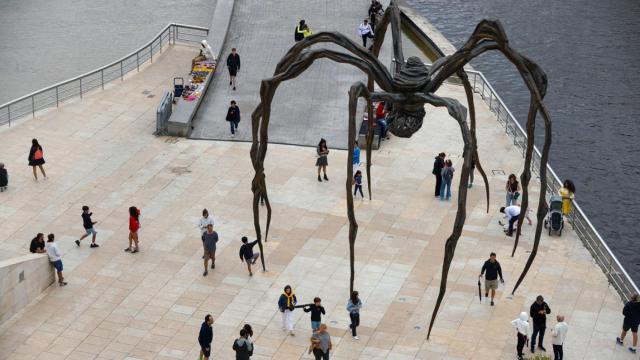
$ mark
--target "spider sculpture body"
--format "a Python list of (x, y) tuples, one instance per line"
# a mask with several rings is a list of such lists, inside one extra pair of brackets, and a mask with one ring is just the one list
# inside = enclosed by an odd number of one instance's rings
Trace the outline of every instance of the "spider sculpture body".
[[(463, 163), (458, 190), (457, 211), (452, 234), (446, 239), (439, 292), (429, 325), (428, 338), (445, 294), (449, 269), (465, 221), (467, 187), (472, 161), (485, 182), (488, 212), (489, 208), (489, 190), (487, 178), (482, 168), (477, 150), (475, 128), (475, 112), (472, 88), (463, 67), (474, 58), (489, 50), (499, 50), (517, 68), (531, 95), (529, 112), (526, 125), (528, 140), (521, 182), (523, 186), (522, 211), (526, 213), (528, 204), (528, 188), (533, 149), (536, 114), (540, 113), (544, 124), (545, 136), (540, 165), (541, 189), (546, 189), (546, 171), (551, 138), (551, 123), (543, 100), (547, 84), (546, 74), (533, 62), (510, 47), (502, 25), (497, 21), (484, 20), (479, 23), (468, 41), (453, 54), (440, 58), (429, 68), (418, 57), (410, 57), (405, 61), (402, 50), (401, 23), (401, 14), (396, 2), (392, 0), (379, 23), (375, 40), (371, 48), (366, 49), (340, 33), (332, 32), (321, 32), (310, 36), (295, 44), (278, 64), (272, 78), (262, 80), (260, 92), (261, 100), (252, 115), (252, 132), (253, 142), (250, 154), (255, 173), (252, 184), (254, 224), (262, 257), (262, 241), (258, 203), (261, 198), (265, 200), (267, 215), (265, 242), (268, 235), (272, 210), (268, 197), (264, 171), (264, 164), (268, 143), (268, 129), (272, 99), (279, 84), (296, 77), (306, 70), (315, 60), (325, 58), (357, 67), (368, 75), (368, 83), (356, 82), (349, 90), (348, 144), (347, 177), (346, 181), (347, 213), (349, 222), (350, 274), (350, 290), (354, 288), (354, 248), (358, 227), (355, 217), (351, 181), (353, 175), (352, 160), (356, 135), (356, 107), (359, 98), (366, 98), (369, 119), (373, 119), (373, 102), (383, 100), (392, 106), (389, 115), (389, 131), (399, 137), (408, 138), (420, 129), (426, 114), (423, 105), (428, 104), (438, 107), (446, 107), (451, 116), (460, 126), (463, 142)], [(455, 99), (440, 97), (435, 94), (445, 80), (454, 75), (461, 79), (465, 90), (470, 117), (467, 123), (467, 109)], [(537, 222), (533, 248), (526, 264), (514, 288), (513, 293), (523, 280), (535, 257), (540, 239), (545, 210), (545, 190), (541, 190), (538, 203)], [(392, 31), (394, 57), (397, 65), (393, 74), (377, 59), (389, 24)], [(311, 45), (322, 42), (337, 44), (348, 52), (325, 49), (308, 49)], [(373, 138), (373, 129), (370, 125), (366, 144), (367, 160), (371, 158), (371, 146)], [(369, 195), (371, 199), (371, 172), (369, 160), (366, 167)], [(523, 219), (519, 219), (517, 226), (516, 238), (513, 251), (515, 252)], [(374, 91), (374, 83), (382, 90)], [(264, 258), (260, 259), (265, 270)]]

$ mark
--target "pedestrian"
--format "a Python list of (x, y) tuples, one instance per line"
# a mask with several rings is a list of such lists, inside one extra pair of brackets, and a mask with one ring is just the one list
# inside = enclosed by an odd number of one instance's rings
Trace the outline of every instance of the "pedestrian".
[(200, 218), (198, 226), (201, 232), (201, 235), (205, 233), (207, 230), (209, 224), (214, 225), (214, 221), (212, 217), (209, 213), (207, 209), (206, 208), (202, 210), (202, 218)]
[(235, 135), (235, 131), (237, 131), (238, 127), (238, 125), (241, 119), (240, 110), (238, 106), (237, 105), (235, 100), (232, 100), (226, 116), (226, 121), (228, 121), (230, 125), (231, 132), (231, 136), (234, 137)]
[(357, 170), (354, 176), (353, 181), (354, 187), (354, 191), (353, 195), (355, 196), (358, 191), (360, 192), (362, 200), (363, 199), (364, 199), (362, 188), (362, 174), (360, 170)]
[(435, 188), (435, 196), (438, 197), (440, 196), (440, 190), (442, 182), (442, 178), (441, 174), (442, 170), (443, 169), (445, 164), (444, 162), (445, 156), (446, 156), (444, 152), (440, 152), (435, 158), (434, 164), (432, 172), (436, 179)]
[(507, 181), (505, 189), (506, 189), (506, 203), (505, 208), (515, 204), (519, 197), (521, 188), (515, 174), (510, 174)]
[(547, 352), (543, 345), (543, 341), (546, 328), (546, 315), (552, 313), (548, 305), (544, 300), (544, 298), (540, 295), (538, 295), (535, 302), (531, 304), (530, 311), (530, 315), (532, 319), (533, 325), (533, 329), (530, 346), (531, 346), (531, 352), (535, 353), (536, 338), (539, 333), (538, 349)]
[(377, 24), (378, 16), (382, 15), (383, 11), (383, 7), (381, 3), (377, 0), (372, 0), (368, 11), (370, 23), (373, 32), (374, 30), (375, 32), (375, 25)]
[(452, 164), (452, 160), (445, 160), (445, 167), (441, 170), (442, 180), (440, 192), (440, 200), (445, 200), (445, 188), (446, 190), (446, 200), (449, 200), (451, 196), (451, 186), (453, 177), (455, 170)]
[(325, 314), (325, 310), (321, 303), (321, 299), (318, 297), (314, 297), (313, 304), (309, 304), (302, 308), (304, 312), (311, 312), (311, 327), (313, 331), (319, 330), (321, 323), (321, 314)]
[(520, 212), (520, 206), (516, 205), (511, 205), (513, 206), (503, 207), (500, 208), (500, 212), (505, 214), (509, 220), (508, 221), (508, 227), (506, 231), (505, 231), (507, 236), (511, 236), (513, 235), (513, 231), (514, 223), (519, 220)]
[(253, 252), (253, 248), (258, 242), (258, 240), (255, 240), (249, 244), (247, 236), (243, 236), (241, 239), (243, 245), (240, 246), (239, 256), (242, 261), (246, 262), (247, 266), (250, 276), (253, 276), (251, 266), (255, 264), (260, 256), (260, 252)]
[(28, 158), (28, 163), (32, 168), (34, 177), (37, 182), (38, 179), (36, 169), (38, 166), (45, 180), (47, 177), (43, 165), (45, 164), (45, 160), (43, 154), (43, 150), (37, 139), (33, 138), (32, 141), (32, 146), (31, 146)]
[(317, 147), (317, 158), (316, 165), (318, 168), (318, 181), (322, 183), (322, 179), (320, 175), (321, 169), (324, 173), (324, 180), (327, 181), (329, 180), (326, 173), (326, 168), (328, 164), (328, 157), (329, 151), (326, 144), (326, 140), (322, 137)]
[(46, 251), (50, 261), (53, 265), (57, 273), (59, 286), (64, 286), (68, 283), (64, 281), (63, 272), (63, 263), (62, 263), (60, 250), (55, 242), (55, 238), (54, 234), (48, 234), (47, 238), (48, 238), (46, 245)]
[(359, 325), (360, 321), (360, 316), (359, 312), (362, 307), (362, 303), (358, 296), (358, 291), (353, 291), (347, 303), (346, 309), (349, 313), (350, 319), (351, 321), (350, 326), (352, 334), (353, 340), (359, 340), (356, 329)]
[(9, 178), (8, 172), (4, 165), (5, 164), (0, 162), (0, 192), (4, 192), (8, 186)]
[(207, 224), (207, 230), (202, 236), (204, 255), (204, 269), (203, 276), (207, 276), (208, 272), (208, 262), (211, 258), (211, 269), (215, 269), (215, 262), (216, 244), (218, 241), (218, 234), (213, 229), (213, 224)]
[(293, 313), (296, 303), (297, 303), (297, 299), (290, 285), (286, 285), (284, 288), (284, 292), (281, 295), (278, 301), (278, 305), (279, 309), (282, 314), (282, 331), (288, 331), (291, 336), (295, 336), (294, 332)]
[(213, 338), (213, 334), (212, 325), (214, 321), (212, 314), (206, 314), (204, 321), (201, 325), (198, 340), (200, 347), (200, 351), (199, 360), (208, 360), (210, 357), (211, 349), (211, 345)]
[(529, 329), (528, 316), (526, 312), (521, 312), (518, 318), (510, 322), (516, 328), (517, 332), (517, 355), (519, 360), (523, 360), (524, 356), (523, 349), (528, 340), (529, 334)]
[(353, 162), (352, 160), (353, 168), (354, 173), (360, 165), (361, 159), (360, 161), (360, 157), (361, 151), (357, 140), (355, 143), (353, 155)]
[(306, 23), (305, 20), (300, 20), (298, 25), (296, 27), (294, 33), (294, 38), (295, 42), (298, 42), (309, 36), (313, 34), (312, 30), (309, 27)]
[(92, 235), (92, 242), (90, 246), (91, 248), (95, 248), (100, 246), (95, 242), (96, 240), (97, 232), (95, 231), (94, 226), (97, 222), (91, 220), (92, 213), (89, 211), (89, 207), (85, 205), (82, 208), (82, 212), (81, 216), (83, 221), (83, 226), (85, 230), (85, 234), (84, 234), (77, 240), (75, 242), (77, 246), (80, 246), (80, 242), (85, 238), (90, 235)]
[(236, 48), (232, 48), (230, 53), (227, 58), (227, 65), (230, 77), (229, 85), (232, 86), (234, 91), (236, 90), (236, 76), (240, 69), (241, 65), (240, 56), (236, 53)]
[(367, 38), (371, 38), (372, 39), (374, 38), (374, 34), (372, 29), (366, 18), (362, 21), (364, 22), (359, 25), (358, 30), (359, 35), (362, 37), (363, 45), (363, 47), (367, 48)]
[(30, 252), (33, 253), (44, 253), (46, 252), (45, 248), (44, 235), (43, 233), (38, 233), (32, 240), (30, 244)]
[(247, 338), (247, 332), (244, 328), (240, 330), (240, 337), (235, 340), (232, 347), (236, 354), (236, 360), (249, 360), (253, 353), (253, 345)]
[(252, 338), (253, 336), (253, 332), (252, 328), (250, 324), (245, 324), (243, 327), (247, 334), (247, 340), (252, 344), (254, 343)]
[(623, 311), (624, 318), (621, 335), (616, 340), (619, 345), (623, 345), (627, 333), (630, 329), (632, 333), (632, 346), (627, 349), (632, 353), (636, 353), (636, 349), (638, 340), (638, 328), (640, 324), (640, 295), (635, 294), (631, 296), (630, 301), (625, 304)]
[(572, 207), (572, 203), (575, 197), (575, 190), (576, 192), (575, 186), (572, 181), (567, 179), (563, 182), (563, 187), (559, 189), (559, 193), (562, 198), (562, 211), (564, 216), (568, 215), (571, 211)]
[(376, 118), (376, 124), (380, 129), (380, 139), (382, 140), (389, 139), (388, 134), (388, 124), (386, 119), (387, 113), (386, 106), (384, 100), (377, 103), (375, 114)]
[(485, 276), (485, 298), (487, 298), (489, 294), (489, 290), (491, 290), (491, 300), (490, 305), (494, 306), (495, 291), (498, 287), (498, 275), (500, 278), (500, 282), (504, 284), (504, 281), (500, 264), (496, 259), (496, 253), (492, 252), (489, 259), (485, 261), (480, 273), (479, 277), (482, 277), (483, 273)]
[[(139, 252), (139, 248), (138, 231), (140, 227), (139, 217), (141, 211), (134, 206), (129, 207), (129, 238), (128, 236), (129, 242), (129, 247), (123, 250), (126, 252), (136, 253)], [(135, 247), (132, 246), (135, 244)]]
[(563, 344), (568, 330), (568, 326), (566, 322), (564, 322), (564, 315), (556, 315), (557, 323), (551, 331), (553, 340), (552, 339), (552, 344), (554, 355), (554, 360), (563, 360)]
[(313, 333), (311, 339), (311, 343), (310, 352), (313, 352), (315, 360), (329, 360), (329, 354), (332, 349), (332, 346), (330, 334), (327, 331), (327, 324), (320, 324), (318, 330)]

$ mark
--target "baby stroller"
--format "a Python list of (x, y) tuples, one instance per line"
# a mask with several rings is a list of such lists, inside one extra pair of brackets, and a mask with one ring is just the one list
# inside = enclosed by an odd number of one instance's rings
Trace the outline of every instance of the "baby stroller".
[(557, 232), (560, 237), (564, 226), (564, 222), (562, 208), (563, 203), (562, 196), (554, 195), (550, 197), (549, 211), (545, 220), (544, 223), (545, 228), (548, 228), (549, 234), (551, 235), (553, 231)]

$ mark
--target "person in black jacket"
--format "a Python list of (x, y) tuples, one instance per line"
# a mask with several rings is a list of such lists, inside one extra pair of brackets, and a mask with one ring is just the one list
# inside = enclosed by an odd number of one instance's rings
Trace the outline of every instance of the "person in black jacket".
[(489, 259), (485, 262), (481, 270), (480, 277), (485, 273), (485, 297), (488, 297), (489, 290), (491, 290), (491, 306), (494, 306), (494, 302), (495, 292), (498, 286), (498, 274), (501, 282), (504, 283), (501, 267), (499, 263), (496, 259), (496, 254), (492, 252)]
[(38, 180), (37, 176), (36, 165), (40, 170), (44, 178), (47, 179), (46, 173), (45, 172), (43, 166), (45, 162), (43, 155), (43, 150), (37, 139), (32, 139), (32, 145), (28, 157), (28, 165), (32, 167), (34, 177), (36, 181)]
[(382, 4), (377, 0), (372, 0), (368, 12), (368, 14), (370, 18), (370, 24), (373, 31), (375, 32), (375, 26), (377, 23), (377, 17), (384, 13)]
[(202, 323), (198, 338), (198, 341), (201, 348), (199, 359), (204, 360), (202, 359), (208, 360), (210, 356), (211, 349), (211, 345), (213, 338), (213, 333), (212, 329), (213, 319), (212, 315), (208, 314), (205, 317), (205, 321)]
[(226, 122), (227, 120), (230, 124), (231, 133), (232, 137), (235, 136), (235, 132), (238, 128), (238, 125), (241, 119), (240, 111), (238, 106), (237, 105), (235, 100), (232, 100), (226, 116)]
[(539, 334), (538, 348), (545, 352), (546, 350), (543, 345), (544, 334), (546, 329), (546, 315), (552, 313), (547, 303), (545, 302), (543, 297), (540, 294), (530, 308), (530, 315), (532, 318), (533, 326), (533, 330), (531, 338), (531, 352), (534, 353), (535, 351), (536, 337)]
[(242, 236), (241, 240), (243, 244), (240, 248), (239, 252), (239, 256), (242, 261), (246, 262), (247, 266), (250, 276), (252, 275), (251, 265), (255, 264), (260, 254), (259, 252), (253, 252), (253, 248), (258, 242), (258, 240), (255, 240), (249, 244), (247, 236)]
[(446, 156), (444, 152), (442, 152), (436, 157), (435, 158), (434, 165), (432, 173), (436, 178), (435, 192), (435, 196), (438, 197), (440, 196), (440, 190), (442, 182), (442, 179), (441, 172), (444, 167), (444, 162), (445, 156)]
[(7, 171), (4, 166), (4, 163), (0, 163), (0, 192), (4, 191), (8, 185), (9, 176)]
[(240, 329), (240, 337), (234, 341), (232, 348), (236, 353), (236, 360), (249, 360), (253, 353), (253, 345), (248, 339), (248, 335), (246, 329)]
[(43, 233), (38, 233), (32, 240), (30, 244), (30, 252), (33, 253), (46, 253), (45, 246), (44, 236)]
[(313, 331), (319, 330), (321, 323), (321, 314), (325, 314), (325, 310), (323, 306), (321, 306), (321, 299), (315, 296), (313, 304), (306, 305), (303, 309), (304, 312), (311, 312), (311, 326)]
[(230, 53), (227, 58), (227, 65), (230, 77), (230, 86), (233, 86), (233, 90), (236, 91), (236, 78), (237, 74), (240, 69), (241, 65), (239, 53), (237, 55), (236, 48), (232, 48)]
[(628, 331), (631, 330), (632, 334), (632, 347), (628, 348), (631, 353), (636, 353), (636, 348), (638, 340), (638, 328), (640, 324), (640, 295), (636, 294), (631, 296), (630, 301), (626, 303), (623, 309), (624, 320), (621, 335), (616, 340), (619, 345), (623, 345), (624, 339)]

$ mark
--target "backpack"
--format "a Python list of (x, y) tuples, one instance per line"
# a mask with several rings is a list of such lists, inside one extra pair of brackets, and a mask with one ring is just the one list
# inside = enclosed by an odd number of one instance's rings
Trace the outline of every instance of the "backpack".
[(297, 25), (294, 30), (294, 40), (296, 41), (300, 41), (304, 39), (304, 34), (300, 31), (298, 30), (299, 28)]
[(454, 171), (452, 167), (442, 168), (442, 176), (444, 180), (449, 181), (453, 178), (453, 173)]

